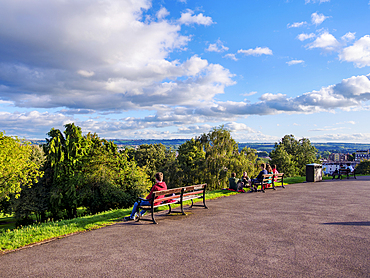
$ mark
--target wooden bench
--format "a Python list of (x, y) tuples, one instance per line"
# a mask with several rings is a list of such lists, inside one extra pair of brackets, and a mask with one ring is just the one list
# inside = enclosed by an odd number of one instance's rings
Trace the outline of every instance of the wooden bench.
[(350, 175), (353, 175), (355, 179), (357, 179), (356, 177), (355, 168), (352, 173), (350, 170), (351, 169), (339, 169), (339, 178), (342, 179), (342, 176), (347, 176), (347, 179), (349, 179)]
[[(168, 214), (175, 213), (180, 213), (186, 215), (183, 209), (184, 203), (186, 201), (191, 201), (191, 205), (190, 208), (194, 206), (201, 206), (208, 209), (205, 202), (205, 196), (207, 184), (199, 184), (185, 187), (170, 189), (162, 191), (157, 191), (153, 192), (151, 201), (150, 199), (151, 206), (145, 206), (141, 205), (141, 201), (149, 201), (141, 197), (138, 200), (138, 212), (141, 210), (150, 211), (151, 213), (151, 219), (145, 219), (140, 217), (140, 213), (136, 213), (135, 214), (135, 221), (143, 220), (148, 221), (153, 221), (154, 224), (158, 224), (157, 223), (154, 217), (154, 210), (159, 207), (164, 206), (168, 206), (169, 209)], [(172, 211), (171, 205), (175, 204), (180, 204), (180, 211)], [(195, 199), (203, 199), (203, 205), (197, 205), (192, 201)], [(165, 196), (164, 198), (155, 199), (159, 196)]]
[[(280, 186), (283, 188), (285, 188), (283, 181), (284, 173), (279, 173), (277, 174), (265, 174), (263, 175), (263, 179), (261, 182), (257, 183), (255, 183), (256, 186), (260, 185), (261, 187), (261, 191), (265, 193), (265, 189), (271, 189), (276, 190), (276, 187)], [(281, 183), (281, 185), (277, 185), (280, 183)]]

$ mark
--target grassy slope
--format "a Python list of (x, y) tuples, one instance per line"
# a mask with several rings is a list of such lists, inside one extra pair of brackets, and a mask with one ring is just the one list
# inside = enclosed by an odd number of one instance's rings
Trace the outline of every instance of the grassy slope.
[[(31, 244), (55, 238), (61, 237), (78, 232), (95, 229), (114, 224), (119, 221), (125, 216), (129, 215), (131, 211), (131, 207), (130, 209), (121, 209), (108, 211), (94, 215), (81, 217), (69, 220), (64, 220), (31, 225), (29, 226), (12, 229), (14, 227), (13, 218), (0, 215), (0, 222), (12, 222), (4, 225), (0, 226), (0, 252), (19, 248)], [(206, 197), (207, 200), (237, 194), (234, 192), (222, 190), (207, 192)], [(305, 177), (284, 178), (284, 184), (290, 184), (305, 182)], [(166, 209), (168, 207), (162, 207), (162, 210)]]

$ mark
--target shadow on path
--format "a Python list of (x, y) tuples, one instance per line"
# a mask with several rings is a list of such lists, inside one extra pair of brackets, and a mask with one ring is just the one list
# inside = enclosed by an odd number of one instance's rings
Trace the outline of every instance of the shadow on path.
[(361, 222), (340, 222), (324, 223), (321, 224), (325, 225), (335, 225), (352, 226), (370, 226), (370, 221), (363, 221)]

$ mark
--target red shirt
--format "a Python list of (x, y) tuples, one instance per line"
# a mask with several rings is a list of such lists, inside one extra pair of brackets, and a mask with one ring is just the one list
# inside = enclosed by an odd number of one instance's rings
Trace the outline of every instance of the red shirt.
[[(166, 183), (162, 181), (163, 182), (159, 182), (152, 186), (151, 190), (149, 194), (146, 198), (148, 200), (150, 200), (152, 197), (153, 192), (156, 191), (160, 191), (167, 190), (167, 188)], [(156, 199), (164, 198), (165, 197), (164, 195), (160, 195), (155, 198)], [(161, 204), (158, 202), (156, 203), (153, 204), (156, 205)]]

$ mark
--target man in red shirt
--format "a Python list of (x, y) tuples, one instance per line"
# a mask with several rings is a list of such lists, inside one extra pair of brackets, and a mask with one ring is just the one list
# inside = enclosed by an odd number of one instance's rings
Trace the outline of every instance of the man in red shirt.
[[(146, 197), (146, 201), (142, 201), (141, 204), (143, 206), (150, 206), (151, 204), (150, 200), (151, 200), (153, 192), (167, 190), (167, 187), (165, 182), (163, 182), (163, 173), (159, 172), (155, 174), (156, 182), (157, 183), (153, 185), (148, 196)], [(130, 216), (126, 217), (124, 217), (124, 221), (127, 221), (134, 220), (135, 213), (139, 213), (138, 211), (138, 202), (135, 202)], [(140, 216), (144, 215), (146, 211), (144, 210), (140, 212), (141, 215)], [(162, 196), (157, 196), (156, 199), (159, 199), (165, 197), (164, 196), (160, 195)], [(159, 203), (154, 203), (155, 206)]]

